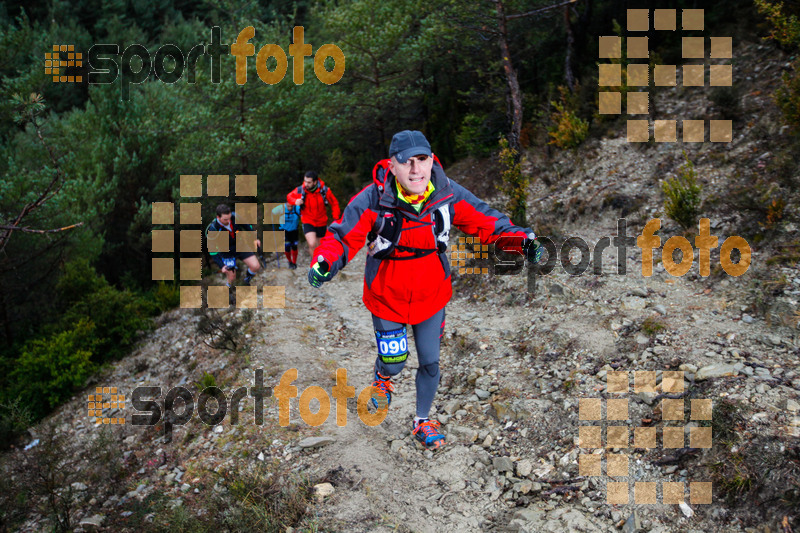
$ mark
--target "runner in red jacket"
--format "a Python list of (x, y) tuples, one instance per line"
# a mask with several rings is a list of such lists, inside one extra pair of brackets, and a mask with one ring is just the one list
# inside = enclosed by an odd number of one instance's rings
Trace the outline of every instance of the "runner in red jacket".
[(366, 242), (368, 246), (363, 293), (363, 301), (372, 314), (378, 348), (373, 385), (373, 404), (379, 408), (388, 407), (394, 387), (391, 377), (402, 371), (409, 353), (405, 324), (412, 324), (419, 363), (416, 379), (417, 403), (412, 432), (424, 446), (435, 449), (445, 442), (438, 430), (439, 423), (427, 419), (439, 381), (439, 348), (444, 326), (444, 308), (452, 294), (450, 267), (447, 252), (449, 229), (453, 225), (468, 234), (479, 237), (482, 244), (494, 243), (501, 237), (516, 238), (516, 251), (523, 251), (534, 262), (539, 260), (541, 249), (531, 229), (514, 226), (509, 219), (448, 178), (432, 153), (428, 141), (421, 132), (406, 130), (395, 135), (390, 146), (390, 158), (376, 165), (373, 183), (356, 195), (347, 206), (341, 220), (333, 224), (315, 252), (309, 276), (310, 283), (316, 287), (329, 280), (351, 260)]
[(339, 220), (341, 212), (337, 199), (323, 181), (319, 179), (316, 171), (306, 171), (303, 185), (296, 188), (287, 195), (287, 203), (299, 206), (304, 233), (309, 247), (309, 251), (312, 255), (319, 243), (319, 239), (325, 235), (327, 228), (328, 217), (325, 206), (331, 205), (333, 220)]

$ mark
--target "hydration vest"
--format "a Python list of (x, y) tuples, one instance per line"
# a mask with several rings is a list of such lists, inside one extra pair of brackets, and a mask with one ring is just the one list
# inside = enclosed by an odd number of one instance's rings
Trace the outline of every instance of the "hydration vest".
[[(301, 200), (302, 198), (303, 203), (300, 207), (301, 211), (304, 206), (305, 208), (305, 203), (307, 191), (304, 186), (300, 185), (297, 189), (297, 193), (301, 195)], [(329, 206), (329, 202), (327, 198), (327, 193), (329, 189), (328, 189), (327, 185), (324, 185), (318, 189), (322, 195), (324, 201), (324, 205), (327, 207)], [(317, 192), (316, 191), (311, 192)]]
[[(367, 246), (368, 254), (379, 260), (408, 260), (426, 256), (433, 253), (445, 254), (449, 245), (449, 232), (451, 225), (449, 205), (442, 205), (433, 212), (434, 222), (431, 224), (437, 247), (428, 249), (408, 247), (399, 244), (404, 217), (401, 210), (381, 207), (372, 229), (367, 235)], [(378, 162), (373, 169), (373, 179), (379, 192), (383, 193), (388, 173), (388, 158)], [(392, 255), (395, 250), (414, 254), (406, 256), (398, 257)], [(434, 161), (440, 164), (439, 160), (434, 155)]]

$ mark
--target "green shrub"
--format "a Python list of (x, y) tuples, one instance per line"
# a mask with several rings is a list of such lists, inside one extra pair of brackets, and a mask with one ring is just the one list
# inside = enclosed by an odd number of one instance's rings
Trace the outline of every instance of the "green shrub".
[(737, 119), (741, 116), (740, 99), (740, 95), (738, 87), (718, 87), (712, 90), (709, 95), (709, 99), (715, 106), (721, 118), (726, 119)]
[(356, 194), (360, 189), (360, 182), (357, 173), (351, 172), (347, 168), (348, 158), (340, 148), (335, 148), (329, 152), (327, 159), (322, 168), (321, 177), (329, 188), (336, 193), (337, 197), (346, 198)]
[(150, 316), (179, 305), (180, 289), (177, 284), (160, 283), (147, 297), (142, 297), (129, 290), (118, 290), (97, 274), (93, 267), (84, 259), (80, 258), (67, 263), (56, 285), (56, 294), (57, 306), (62, 314), (58, 322), (47, 327), (47, 331), (52, 335), (71, 329), (73, 325), (83, 319), (91, 320), (95, 325), (99, 343), (94, 355), (96, 363), (101, 363), (109, 359), (117, 358), (127, 353), (136, 338), (137, 332), (149, 329), (151, 325)]
[(784, 73), (783, 78), (783, 85), (775, 91), (775, 99), (776, 103), (783, 113), (785, 122), (790, 126), (794, 132), (800, 132), (800, 59), (794, 62), (794, 72), (790, 73)]
[(551, 104), (555, 109), (551, 116), (553, 126), (547, 131), (551, 138), (548, 144), (553, 144), (562, 149), (575, 148), (586, 138), (589, 128), (588, 122), (578, 117), (575, 111), (577, 104), (574, 97), (569, 95), (567, 89), (563, 87), (558, 87), (561, 94), (561, 102), (552, 101)]
[(201, 392), (206, 389), (210, 387), (218, 387), (215, 376), (207, 372), (204, 372), (200, 380), (196, 381), (195, 384), (199, 392)]
[[(772, 25), (772, 33), (770, 37), (776, 40), (786, 47), (796, 52), (800, 49), (800, 19), (797, 15), (789, 13), (789, 9), (785, 9), (783, 2), (773, 3), (764, 0), (755, 0), (755, 4), (759, 12), (764, 15)], [(785, 121), (796, 133), (800, 133), (800, 59), (795, 59), (792, 65), (794, 70), (783, 75), (783, 85), (777, 89), (774, 95), (776, 103), (783, 113)]]
[(656, 318), (652, 317), (647, 317), (643, 322), (641, 328), (642, 332), (648, 336), (652, 337), (666, 329), (665, 324), (660, 321)]
[(502, 177), (500, 189), (509, 196), (509, 203), (508, 208), (511, 220), (516, 224), (523, 227), (527, 226), (526, 219), (527, 189), (528, 191), (529, 180), (527, 176), (522, 174), (521, 167), (516, 151), (510, 147), (507, 139), (501, 138), (499, 142), (500, 146), (500, 151), (498, 155), (500, 166), (502, 170)]
[(37, 419), (43, 417), (53, 408), (71, 397), (75, 391), (83, 387), (87, 378), (95, 371), (96, 367), (92, 362), (92, 358), (99, 342), (96, 336), (95, 324), (86, 318), (82, 318), (69, 329), (44, 339), (36, 339), (26, 344), (10, 376), (13, 387), (11, 391), (7, 391), (8, 397), (17, 399), (29, 408), (32, 415)]
[(456, 136), (456, 149), (458, 153), (464, 156), (472, 156), (480, 158), (489, 156), (494, 148), (494, 141), (498, 138), (487, 124), (488, 120), (486, 116), (482, 116), (474, 113), (468, 113), (463, 119), (458, 133)]
[(18, 397), (9, 399), (7, 402), (0, 403), (0, 450), (6, 450), (28, 428), (33, 421), (33, 417), (29, 406), (24, 403)]
[(224, 524), (236, 531), (250, 531), (256, 529), (270, 531), (282, 531), (291, 526), (296, 526), (301, 522), (312, 499), (312, 485), (309, 480), (280, 470), (279, 462), (272, 463), (258, 462), (251, 468), (237, 468), (234, 475), (224, 475), (228, 495), (230, 512)]
[(110, 286), (104, 277), (98, 275), (95, 270), (85, 258), (77, 258), (66, 263), (62, 274), (56, 284), (56, 299), (59, 307), (62, 311), (66, 309), (102, 288)]
[(145, 300), (128, 290), (121, 291), (106, 285), (77, 302), (63, 314), (60, 326), (66, 330), (73, 324), (89, 317), (97, 327), (96, 332), (98, 343), (94, 361), (100, 363), (125, 355), (133, 345), (139, 332), (148, 330), (152, 324), (150, 317), (151, 307)]
[(180, 305), (180, 285), (177, 283), (168, 283), (161, 281), (151, 290), (151, 292), (153, 303), (158, 312), (164, 312), (176, 308)]
[(667, 180), (662, 183), (662, 190), (665, 196), (665, 211), (667, 215), (686, 229), (696, 226), (700, 210), (701, 198), (701, 187), (696, 180), (696, 172), (692, 163), (684, 151), (685, 163), (678, 170), (678, 176)]

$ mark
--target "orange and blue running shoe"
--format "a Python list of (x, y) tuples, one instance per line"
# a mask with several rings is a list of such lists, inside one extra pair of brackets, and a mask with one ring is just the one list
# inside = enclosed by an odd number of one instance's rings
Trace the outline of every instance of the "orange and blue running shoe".
[(424, 419), (415, 426), (412, 432), (418, 441), (428, 449), (435, 449), (445, 444), (445, 436), (438, 431), (440, 424), (438, 421), (433, 421), (426, 419)]
[(391, 377), (386, 377), (375, 371), (375, 378), (372, 384), (372, 391), (371, 398), (373, 406), (378, 409), (388, 408), (391, 402), (392, 394), (394, 387)]

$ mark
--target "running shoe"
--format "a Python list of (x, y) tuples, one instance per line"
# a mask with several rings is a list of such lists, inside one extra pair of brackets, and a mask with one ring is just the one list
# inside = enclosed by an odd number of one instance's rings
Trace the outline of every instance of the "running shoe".
[(416, 439), (418, 441), (424, 446), (429, 449), (435, 449), (445, 444), (445, 436), (438, 431), (440, 427), (440, 422), (433, 420), (422, 420), (414, 427), (412, 432)]
[(375, 378), (372, 384), (372, 404), (377, 409), (388, 408), (391, 402), (392, 394), (394, 387), (391, 377), (385, 377), (376, 371), (375, 374)]

